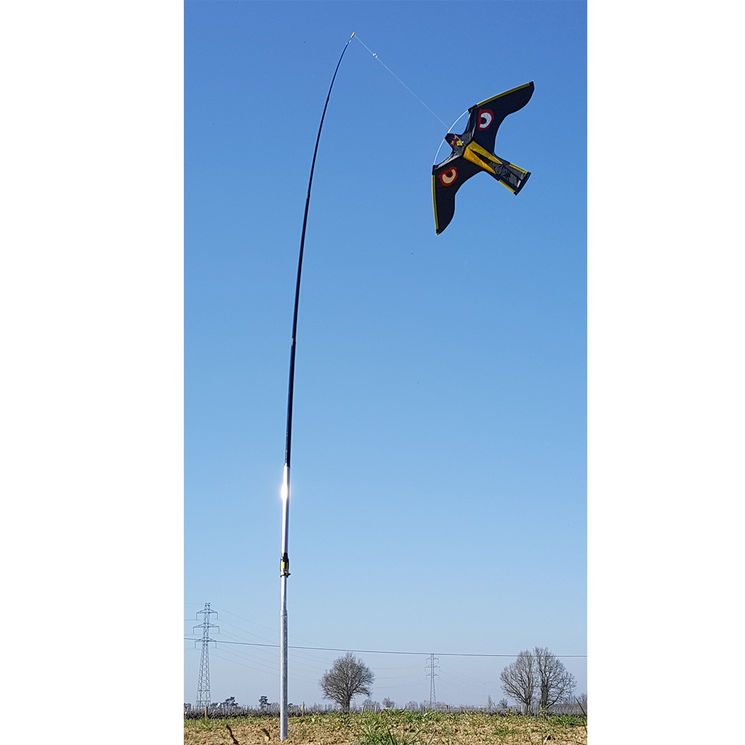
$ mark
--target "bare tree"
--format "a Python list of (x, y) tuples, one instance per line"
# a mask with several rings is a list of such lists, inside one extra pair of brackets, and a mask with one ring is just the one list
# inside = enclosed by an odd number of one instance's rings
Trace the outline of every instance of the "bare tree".
[(573, 675), (567, 671), (559, 659), (546, 648), (534, 647), (534, 656), (536, 667), (536, 675), (540, 692), (539, 697), (540, 712), (546, 712), (555, 704), (566, 700), (570, 697), (576, 685)]
[(338, 658), (333, 664), (330, 670), (325, 673), (320, 682), (324, 697), (332, 700), (341, 706), (343, 713), (349, 712), (351, 701), (355, 695), (362, 694), (369, 696), (371, 692), (371, 687), (374, 681), (374, 675), (361, 660), (356, 659), (351, 653), (347, 653), (344, 657)]
[(519, 653), (517, 660), (504, 668), (500, 675), (503, 690), (510, 698), (523, 705), (525, 714), (530, 713), (534, 697), (536, 685), (536, 667), (533, 654), (526, 650)]
[(532, 652), (527, 650), (521, 652), (515, 662), (504, 669), (500, 675), (504, 692), (511, 698), (523, 706), (525, 713), (530, 713), (536, 693), (539, 711), (547, 712), (556, 704), (569, 699), (576, 685), (573, 675), (567, 671), (559, 659), (546, 648), (535, 647)]

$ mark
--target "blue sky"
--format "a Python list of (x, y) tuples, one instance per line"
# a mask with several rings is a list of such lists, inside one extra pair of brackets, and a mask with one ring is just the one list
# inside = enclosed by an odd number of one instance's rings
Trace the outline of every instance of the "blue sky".
[[(540, 644), (561, 655), (586, 653), (586, 32), (584, 3), (185, 3), (185, 452), (185, 635), (206, 601), (220, 613), (218, 639), (270, 644), (278, 642), (280, 508), (290, 327), (298, 247), (308, 174), (320, 116), (336, 61), (353, 30), (409, 90), (354, 39), (342, 62), (327, 113), (314, 177), (302, 284), (296, 373), (288, 596), (291, 645), (347, 649), (509, 654)], [(494, 150), (534, 174), (517, 198), (485, 176), (473, 178), (458, 194), (454, 221), (439, 238), (434, 235), (430, 169), (446, 128), (473, 103), (532, 80), (536, 92), (527, 106), (503, 122)], [(261, 694), (278, 700), (277, 649), (221, 644), (211, 651), (211, 697), (255, 704)], [(437, 697), (452, 704), (481, 704), (502, 698), (497, 674), (510, 659), (441, 656)], [(429, 698), (424, 656), (360, 654), (379, 677), (372, 696), (404, 702)], [(297, 650), (290, 655), (290, 701), (321, 702), (318, 680), (338, 653)], [(200, 646), (184, 642), (184, 701), (196, 699)], [(582, 692), (587, 689), (584, 659), (566, 658)]]

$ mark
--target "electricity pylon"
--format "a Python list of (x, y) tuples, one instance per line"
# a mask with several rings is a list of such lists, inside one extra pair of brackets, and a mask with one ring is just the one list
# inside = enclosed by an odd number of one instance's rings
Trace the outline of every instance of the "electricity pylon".
[(435, 683), (435, 678), (438, 674), (434, 671), (439, 668), (439, 659), (435, 657), (434, 653), (431, 653), (427, 665), (427, 672), (430, 678), (430, 690), (429, 705), (431, 709), (436, 702)]
[(215, 641), (210, 638), (209, 631), (210, 628), (217, 628), (219, 632), (219, 626), (210, 623), (210, 615), (214, 613), (217, 617), (217, 612), (210, 609), (210, 603), (205, 603), (205, 608), (197, 612), (197, 618), (200, 614), (204, 614), (203, 624), (193, 626), (193, 630), (200, 627), (202, 630), (202, 647), (198, 682), (197, 699), (197, 709), (202, 709), (209, 706), (211, 702), (209, 664), (209, 643)]

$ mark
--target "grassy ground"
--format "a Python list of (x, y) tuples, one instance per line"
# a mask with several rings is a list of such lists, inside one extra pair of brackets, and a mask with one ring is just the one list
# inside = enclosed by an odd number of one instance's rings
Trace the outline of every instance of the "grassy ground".
[[(493, 716), (481, 713), (464, 713), (386, 711), (375, 714), (317, 714), (289, 718), (287, 745), (587, 745), (586, 721), (583, 717), (563, 716), (553, 717)], [(185, 720), (184, 745), (279, 745), (279, 718), (255, 717), (222, 719)]]

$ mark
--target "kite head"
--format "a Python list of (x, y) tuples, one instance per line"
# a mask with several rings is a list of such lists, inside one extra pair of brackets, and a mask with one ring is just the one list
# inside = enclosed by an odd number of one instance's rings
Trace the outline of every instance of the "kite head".
[(458, 146), (463, 146), (464, 144), (460, 137), (461, 136), (456, 135), (452, 133), (448, 133), (444, 138), (449, 145), (454, 149)]

